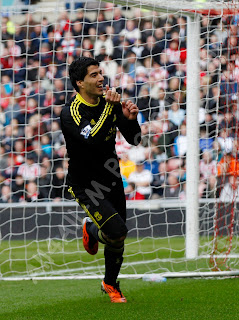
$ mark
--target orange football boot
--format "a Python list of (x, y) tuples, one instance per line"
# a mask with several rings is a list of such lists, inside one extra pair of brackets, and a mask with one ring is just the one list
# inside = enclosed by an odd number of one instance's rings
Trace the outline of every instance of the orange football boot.
[(112, 303), (126, 303), (127, 301), (123, 294), (122, 293), (119, 287), (119, 282), (117, 282), (116, 286), (112, 286), (107, 284), (103, 281), (102, 280), (101, 287), (102, 292), (107, 293), (109, 296)]
[(90, 238), (90, 237), (87, 231), (86, 226), (87, 222), (88, 223), (93, 221), (88, 217), (87, 217), (82, 220), (83, 229), (83, 245), (85, 249), (89, 254), (94, 255), (98, 252), (98, 241), (96, 241), (92, 248), (89, 244)]

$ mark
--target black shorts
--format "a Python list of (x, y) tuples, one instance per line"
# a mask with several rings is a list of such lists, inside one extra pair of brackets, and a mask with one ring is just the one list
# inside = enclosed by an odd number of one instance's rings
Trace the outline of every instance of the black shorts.
[(120, 184), (111, 188), (110, 192), (105, 192), (99, 197), (93, 197), (90, 193), (85, 191), (87, 189), (78, 188), (75, 186), (69, 186), (68, 190), (83, 209), (92, 220), (98, 228), (112, 240), (119, 238), (127, 234), (128, 230), (126, 226), (126, 203), (124, 191), (123, 186)]

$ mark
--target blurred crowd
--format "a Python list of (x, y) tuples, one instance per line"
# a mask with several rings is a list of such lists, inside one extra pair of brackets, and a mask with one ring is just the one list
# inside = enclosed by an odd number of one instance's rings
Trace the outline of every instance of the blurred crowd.
[[(170, 198), (185, 200), (186, 194), (186, 154), (187, 150), (186, 129), (186, 87), (187, 79), (186, 68), (187, 48), (186, 43), (187, 29), (186, 18), (182, 16), (168, 15), (153, 12), (150, 17), (139, 10), (134, 11), (133, 18), (126, 19), (124, 10), (119, 7), (108, 6), (103, 10), (97, 12), (97, 21), (91, 21), (83, 9), (76, 10), (73, 21), (68, 11), (60, 12), (57, 22), (53, 22), (44, 17), (38, 22), (32, 13), (25, 13), (25, 19), (21, 24), (13, 23), (14, 19), (7, 14), (2, 17), (0, 52), (1, 72), (0, 129), (0, 185), (1, 191), (0, 202), (60, 201), (71, 198), (64, 184), (67, 170), (67, 155), (59, 118), (61, 110), (67, 100), (75, 94), (68, 77), (68, 65), (78, 56), (88, 56), (97, 58), (105, 76), (105, 84), (116, 87), (123, 99), (130, 99), (136, 103), (140, 109), (139, 120), (142, 130), (142, 143), (136, 147), (130, 146), (118, 131), (116, 139), (116, 149), (119, 159), (127, 199)], [(229, 17), (213, 19), (203, 16), (201, 20), (200, 55), (200, 101), (199, 120), (200, 134), (199, 138), (200, 152), (199, 166), (200, 170), (199, 197), (205, 198), (218, 196), (225, 200), (230, 188), (232, 194), (237, 187), (238, 163), (238, 82), (239, 78), (238, 31), (238, 17)], [(108, 20), (105, 15), (112, 11), (113, 19)]]

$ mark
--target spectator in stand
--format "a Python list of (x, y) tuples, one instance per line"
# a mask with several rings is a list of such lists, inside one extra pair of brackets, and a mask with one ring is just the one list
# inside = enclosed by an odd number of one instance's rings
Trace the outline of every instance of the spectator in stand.
[(14, 164), (14, 158), (11, 153), (7, 158), (7, 165), (3, 171), (1, 172), (1, 176), (4, 177), (4, 180), (14, 179), (16, 176), (17, 172), (17, 168)]
[(121, 37), (119, 42), (118, 46), (114, 48), (113, 59), (119, 64), (117, 65), (121, 65), (123, 60), (125, 59), (128, 52), (129, 50), (130, 52), (130, 44), (129, 40), (124, 37)]
[(44, 119), (49, 119), (49, 118), (51, 115), (52, 110), (52, 106), (53, 106), (55, 102), (55, 97), (54, 99), (53, 92), (51, 90), (47, 90), (49, 91), (46, 91), (45, 98), (43, 102), (43, 105), (40, 110), (41, 115), (44, 116)]
[(108, 35), (104, 33), (100, 33), (98, 39), (95, 41), (94, 46), (94, 55), (97, 56), (100, 54), (100, 49), (103, 47), (107, 48), (106, 49), (106, 55), (111, 56), (113, 55), (114, 48), (113, 43), (110, 36), (106, 36)]
[(70, 23), (69, 16), (68, 18), (68, 13), (65, 11), (61, 11), (60, 15), (58, 19), (58, 21), (60, 25), (62, 32), (63, 35), (64, 33), (69, 31), (71, 26)]
[(64, 38), (62, 42), (61, 43), (62, 49), (63, 47), (63, 52), (66, 54), (73, 55), (76, 44), (76, 41), (71, 31), (67, 31), (64, 36)]
[(119, 35), (125, 37), (126, 37), (127, 41), (128, 39), (131, 45), (132, 44), (138, 39), (141, 39), (141, 34), (139, 29), (136, 25), (135, 20), (127, 20), (126, 23), (126, 28), (121, 31)]
[(126, 58), (124, 62), (124, 70), (128, 75), (134, 79), (136, 78), (136, 68), (140, 66), (141, 66), (141, 64), (138, 60), (137, 62), (137, 57), (135, 53), (132, 51), (128, 51)]
[(181, 90), (179, 89), (180, 85), (180, 80), (176, 77), (172, 77), (169, 81), (168, 91), (167, 94), (168, 100), (171, 104), (172, 103), (176, 101), (179, 103), (181, 102), (177, 100), (179, 99), (175, 99), (175, 93), (177, 93)]
[(238, 176), (239, 174), (239, 163), (237, 159), (233, 156), (231, 152), (225, 152), (223, 157), (222, 158), (218, 163), (217, 168), (217, 175), (220, 176), (227, 176), (231, 175)]
[(125, 27), (126, 20), (125, 17), (123, 17), (121, 9), (118, 7), (114, 7), (113, 12), (113, 20), (112, 25), (115, 31), (115, 34), (118, 35)]
[(83, 34), (83, 23), (80, 21), (75, 21), (72, 26), (72, 30), (73, 38), (75, 39), (76, 43), (76, 45), (81, 45), (84, 35)]
[(15, 39), (11, 38), (9, 38), (7, 42), (7, 46), (10, 56), (15, 57), (13, 58), (21, 56), (21, 48), (20, 46), (16, 44)]
[(224, 127), (219, 133), (219, 138), (218, 136), (217, 140), (221, 147), (222, 151), (228, 152), (232, 152), (234, 140), (234, 138), (230, 136), (228, 131)]
[(65, 173), (63, 169), (63, 167), (60, 167), (56, 168), (56, 171), (53, 177), (53, 183), (52, 181), (53, 186), (52, 188), (50, 197), (56, 202), (61, 201), (64, 199), (70, 199), (71, 197), (65, 186), (66, 185), (65, 180)]
[(200, 180), (199, 187), (199, 197), (206, 196), (206, 198), (211, 197), (216, 184), (217, 162), (213, 159), (213, 155), (211, 151), (208, 150), (203, 152), (202, 157), (202, 158), (199, 163)]
[(25, 201), (28, 202), (37, 202), (40, 198), (40, 197), (37, 184), (35, 181), (29, 181), (26, 186), (25, 197)]
[(83, 35), (89, 35), (89, 30), (92, 26), (92, 24), (90, 20), (88, 19), (84, 13), (84, 10), (82, 9), (78, 9), (76, 13), (76, 17), (75, 21), (72, 22), (74, 22), (78, 21), (82, 23), (83, 23)]
[(10, 203), (12, 202), (12, 198), (11, 189), (9, 185), (5, 184), (3, 185), (2, 185), (0, 194), (1, 192), (0, 203)]
[(97, 22), (93, 25), (96, 29), (97, 31), (98, 29), (98, 35), (100, 34), (104, 34), (106, 33), (106, 29), (110, 24), (110, 22), (106, 19), (104, 11), (100, 11), (97, 15)]
[(57, 121), (59, 124), (60, 126), (60, 115), (62, 108), (62, 106), (60, 105), (53, 105), (53, 114), (51, 115), (52, 121)]
[(52, 156), (52, 152), (53, 152), (51, 143), (50, 138), (48, 134), (45, 134), (41, 136), (41, 148), (44, 154), (45, 153), (50, 159)]
[[(2, 173), (8, 166), (8, 156), (6, 152), (5, 147), (1, 141), (0, 148), (0, 174), (2, 177)], [(0, 181), (1, 183), (1, 179), (0, 177)]]
[[(154, 88), (155, 87), (159, 89), (168, 89), (168, 80), (169, 74), (166, 68), (162, 67), (161, 65), (154, 61), (152, 70), (150, 74), (151, 77), (153, 77), (154, 84)], [(152, 89), (153, 91), (153, 88)], [(152, 94), (151, 95), (152, 97)]]
[(153, 98), (158, 101), (158, 109), (155, 111), (158, 112), (158, 113), (155, 118), (156, 119), (158, 117), (162, 117), (162, 116), (164, 112), (165, 111), (169, 110), (169, 105), (170, 105), (168, 101), (167, 102), (167, 98), (166, 91), (165, 90), (161, 88), (157, 88), (157, 89), (152, 97), (152, 89), (150, 92), (150, 96)]
[(155, 116), (153, 115), (157, 114), (158, 108), (158, 100), (151, 98), (150, 99), (149, 88), (147, 85), (142, 85), (139, 92), (139, 97), (137, 103), (139, 109), (143, 116), (145, 120), (145, 121), (149, 121), (153, 118), (155, 118)]
[(3, 24), (1, 26), (1, 36), (3, 41), (7, 41), (11, 36), (9, 32), (8, 31), (7, 24), (3, 22)]
[(171, 122), (168, 117), (168, 110), (164, 110), (160, 116), (156, 117), (157, 124), (160, 126), (161, 130), (161, 134), (158, 134), (156, 138), (157, 138), (157, 144), (164, 147), (168, 157), (171, 157), (172, 153), (172, 148), (171, 148), (175, 138), (178, 136), (178, 127)]
[(51, 144), (54, 149), (54, 150), (58, 150), (60, 147), (60, 146), (64, 144), (64, 138), (61, 130), (60, 127), (59, 123), (57, 121), (53, 121), (52, 120), (50, 129), (51, 139)]
[(204, 123), (201, 124), (205, 127), (205, 128), (207, 136), (210, 138), (215, 138), (216, 136), (216, 131), (217, 127), (216, 122), (213, 118), (212, 114), (210, 113), (205, 113), (205, 119)]
[(220, 196), (219, 200), (222, 202), (234, 203), (234, 202), (238, 200), (239, 196), (239, 178), (235, 176), (230, 176), (229, 179), (229, 181), (224, 185), (220, 194)]
[(167, 185), (165, 186), (164, 195), (165, 198), (179, 198), (180, 190), (181, 192), (180, 185), (178, 179), (178, 178), (175, 174), (171, 173), (168, 176)]
[(151, 148), (145, 150), (145, 154), (144, 169), (149, 170), (153, 175), (157, 175), (159, 173), (158, 168), (159, 170), (159, 164), (156, 158), (156, 156)]
[(14, 83), (18, 83), (22, 86), (26, 79), (26, 66), (24, 61), (21, 56), (17, 56), (13, 59), (13, 63), (11, 73), (11, 79)]
[(34, 19), (33, 15), (29, 12), (27, 14), (26, 12), (25, 18), (21, 25), (22, 25), (22, 29), (24, 33), (25, 34), (26, 34), (29, 39), (30, 37), (30, 36), (34, 30), (35, 26), (39, 23), (35, 20)]
[(130, 160), (129, 161), (129, 157), (127, 153), (128, 152), (125, 152), (121, 154), (121, 157), (119, 161), (120, 171), (123, 176), (127, 179), (128, 179), (131, 173), (135, 171), (136, 167), (134, 162)]
[(144, 162), (140, 161), (141, 162), (136, 162), (136, 170), (130, 174), (128, 181), (129, 183), (132, 182), (134, 183), (136, 187), (136, 191), (143, 195), (144, 195), (145, 199), (151, 198), (150, 197), (152, 193), (151, 184), (153, 180), (153, 178), (152, 173), (148, 170), (144, 169)]
[(145, 198), (145, 196), (139, 192), (137, 191), (135, 183), (132, 182), (131, 181), (125, 189), (126, 200), (144, 200)]
[(138, 40), (135, 40), (134, 44), (131, 48), (131, 51), (135, 53), (137, 57), (138, 61), (142, 62), (142, 53), (144, 49), (144, 47), (142, 43), (142, 40), (140, 39), (136, 39)]
[(39, 178), (38, 179), (38, 185), (40, 197), (41, 198), (45, 201), (48, 201), (49, 199), (51, 187), (51, 177), (47, 170), (48, 169), (44, 166), (41, 166), (41, 174)]
[[(162, 68), (166, 70), (169, 75), (170, 78), (175, 74), (176, 70), (176, 69), (175, 65), (169, 62), (169, 56), (166, 52), (162, 52), (159, 57), (160, 57), (160, 59), (159, 63)], [(169, 83), (170, 85), (170, 82)]]
[(159, 48), (160, 52), (163, 52), (164, 48), (165, 50), (167, 46), (167, 40), (166, 42), (164, 30), (163, 28), (156, 28), (154, 31), (154, 36), (156, 40), (157, 47)]
[(168, 119), (175, 125), (179, 127), (185, 119), (185, 110), (181, 109), (180, 109), (178, 102), (174, 101), (172, 104), (170, 109), (168, 113)]
[(213, 138), (209, 138), (207, 134), (207, 131), (205, 126), (201, 126), (203, 127), (200, 127), (200, 135), (199, 146), (200, 150), (204, 152), (206, 150), (212, 150), (213, 148), (213, 144), (214, 140)]
[(137, 94), (142, 85), (144, 85), (148, 83), (148, 76), (147, 72), (148, 73), (146, 68), (142, 66), (138, 66), (135, 71), (136, 71), (136, 78), (137, 90)]
[(42, 44), (39, 51), (40, 51), (39, 54), (40, 65), (43, 66), (47, 66), (52, 62), (53, 52), (52, 52), (49, 44), (47, 43), (42, 43)]
[(38, 24), (36, 26), (35, 24), (34, 30), (30, 35), (31, 42), (31, 46), (34, 52), (39, 52), (40, 45), (48, 40), (44, 39), (42, 39), (42, 33), (41, 26), (42, 25)]
[(110, 79), (111, 83), (113, 82), (117, 74), (118, 66), (118, 65), (112, 58), (112, 56), (105, 55), (104, 60), (100, 62), (100, 66), (103, 70), (104, 71), (104, 75), (109, 79)]
[(147, 37), (147, 40), (146, 45), (142, 53), (142, 58), (152, 57), (155, 62), (159, 63), (160, 61), (160, 54), (161, 50), (159, 46), (157, 46), (155, 37), (151, 35)]
[(228, 182), (228, 177), (231, 176), (235, 176), (235, 177), (239, 176), (239, 163), (237, 159), (233, 156), (231, 152), (224, 152), (224, 154), (220, 161), (218, 162), (217, 167), (217, 197), (221, 196), (220, 195), (222, 183), (223, 184), (227, 182)]
[(231, 108), (228, 107), (226, 110), (226, 111), (222, 120), (219, 125), (219, 131), (225, 130), (226, 131), (228, 136), (233, 137), (235, 137), (236, 130), (238, 122), (238, 121), (233, 114)]
[(53, 29), (48, 31), (48, 42), (52, 48), (52, 49), (57, 48), (60, 44), (63, 38), (63, 36), (62, 38), (63, 33), (61, 29), (61, 26), (59, 22), (56, 22), (54, 25)]
[(15, 141), (13, 149), (14, 151), (13, 155), (14, 159), (14, 162), (16, 166), (20, 166), (24, 161), (25, 151), (24, 141), (23, 139), (21, 140), (19, 135), (19, 139)]
[(147, 42), (147, 38), (151, 36), (153, 33), (153, 31), (155, 28), (153, 21), (149, 20), (143, 20), (141, 24), (140, 25), (141, 35), (142, 42), (145, 43)]
[(152, 188), (152, 199), (154, 199), (165, 196), (164, 195), (164, 189), (167, 184), (168, 174), (168, 170), (167, 163), (166, 161), (162, 161), (158, 166), (158, 169), (159, 173), (153, 176), (153, 180), (151, 184)]
[(35, 163), (35, 156), (31, 153), (27, 155), (26, 156), (25, 163), (21, 164), (17, 172), (17, 174), (22, 176), (25, 181), (33, 181), (40, 176), (41, 170), (41, 169), (38, 163)]
[(11, 151), (16, 139), (19, 137), (17, 136), (15, 136), (13, 130), (12, 126), (10, 124), (8, 125), (7, 125), (3, 131), (3, 136), (1, 138), (1, 142), (4, 146), (6, 151), (8, 152), (12, 152)]
[(65, 87), (64, 83), (63, 83), (62, 79), (59, 78), (54, 80), (54, 95), (55, 103), (58, 105), (63, 105), (65, 102), (69, 97), (66, 96)]
[(187, 140), (186, 129), (186, 125), (184, 124), (183, 123), (180, 127), (180, 134), (175, 138), (174, 143), (174, 155), (180, 157), (182, 157), (186, 155), (187, 149)]
[(22, 202), (24, 199), (24, 192), (25, 186), (23, 177), (21, 175), (17, 174), (15, 179), (12, 182), (12, 196), (13, 202)]
[(32, 126), (30, 125), (25, 125), (25, 126), (24, 130), (25, 128), (24, 144), (26, 148), (26, 150), (24, 151), (28, 152), (26, 151), (31, 151), (32, 149), (32, 145), (35, 138), (36, 140), (36, 137), (34, 137), (34, 130)]

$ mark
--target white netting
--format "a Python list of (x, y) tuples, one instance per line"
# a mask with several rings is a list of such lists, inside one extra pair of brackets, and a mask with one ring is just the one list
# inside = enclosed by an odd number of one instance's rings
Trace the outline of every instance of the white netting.
[[(1, 234), (0, 271), (2, 276), (63, 275), (102, 275), (104, 266), (103, 247), (95, 258), (89, 257), (84, 250), (81, 242), (83, 213), (71, 199), (66, 187), (67, 158), (65, 144), (60, 127), (59, 115), (64, 104), (74, 93), (68, 77), (68, 65), (76, 58), (82, 55), (95, 57), (99, 60), (105, 76), (105, 84), (116, 87), (124, 99), (130, 99), (136, 102), (140, 110), (139, 120), (143, 136), (141, 146), (131, 147), (118, 132), (116, 139), (116, 150), (119, 157), (128, 201), (128, 222), (129, 232), (122, 274), (141, 274), (147, 272), (201, 272), (217, 269), (237, 268), (237, 218), (238, 130), (238, 23), (239, 15), (235, 4), (222, 1), (212, 17), (209, 11), (200, 16), (200, 103), (198, 124), (200, 131), (198, 156), (200, 176), (198, 191), (200, 200), (199, 219), (199, 240), (198, 257), (188, 261), (185, 256), (186, 186), (186, 175), (190, 175), (186, 166), (187, 138), (186, 134), (187, 58), (187, 19), (184, 12), (200, 12), (202, 4), (190, 1), (168, 1), (117, 1), (110, 3), (89, 0), (81, 2), (39, 2), (33, 5), (3, 7), (0, 50), (1, 60), (1, 76), (0, 131), (1, 138), (0, 167), (0, 228)], [(202, 9), (215, 9), (215, 2), (207, 1)], [(143, 173), (135, 163), (139, 161), (144, 161)], [(223, 204), (217, 199), (229, 202)], [(140, 182), (148, 186), (139, 186)]]

